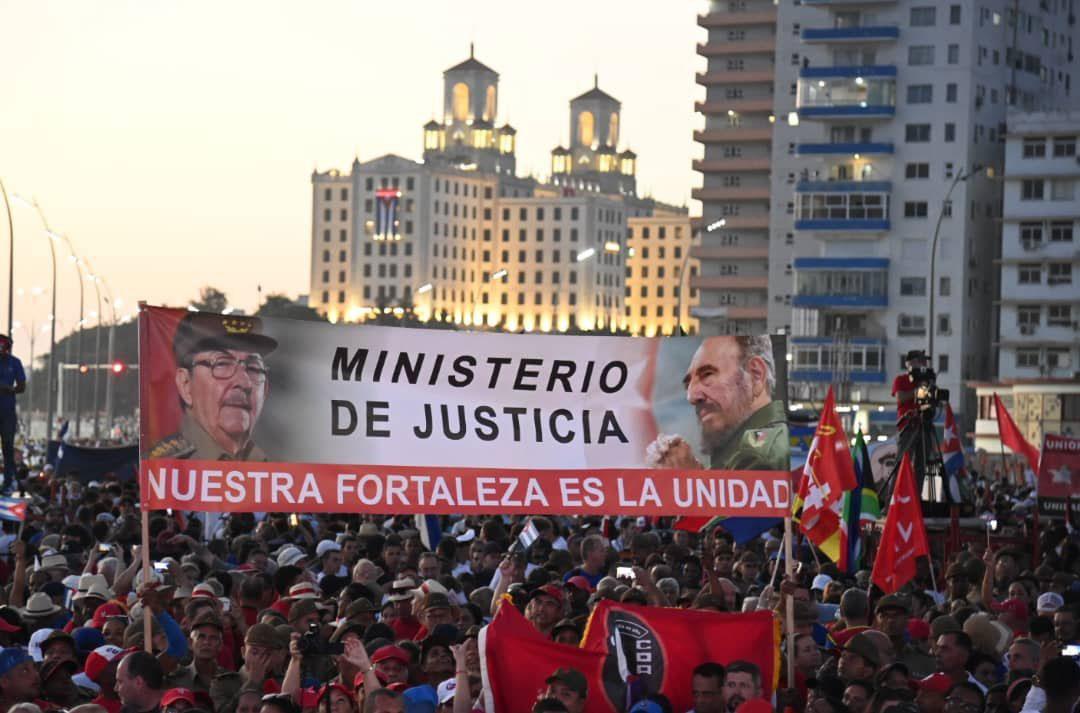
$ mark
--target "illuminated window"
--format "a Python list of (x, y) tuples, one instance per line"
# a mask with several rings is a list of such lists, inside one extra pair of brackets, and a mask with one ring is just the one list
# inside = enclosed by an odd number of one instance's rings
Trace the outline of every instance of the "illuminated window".
[(460, 82), (455, 84), (452, 90), (452, 113), (454, 121), (464, 121), (468, 118), (469, 112), (469, 87), (464, 83)]
[(617, 112), (613, 112), (610, 116), (608, 138), (607, 144), (613, 147), (618, 145), (619, 120), (619, 116)]
[(493, 121), (496, 114), (496, 90), (494, 85), (489, 85), (486, 90), (485, 103), (485, 107), (483, 115), (483, 119), (487, 121)]
[(591, 145), (594, 139), (594, 117), (591, 112), (586, 111), (579, 113), (578, 122), (578, 144), (587, 146)]

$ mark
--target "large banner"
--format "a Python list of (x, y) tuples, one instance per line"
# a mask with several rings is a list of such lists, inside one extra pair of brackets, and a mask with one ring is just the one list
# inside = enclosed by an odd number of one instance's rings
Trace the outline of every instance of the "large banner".
[(784, 405), (785, 347), (782, 337), (727, 337), (668, 339), (455, 332), (371, 326), (348, 326), (145, 307), (140, 314), (141, 493), (146, 507), (212, 511), (390, 512), (407, 514), (518, 513), (783, 516), (790, 510), (789, 439)]
[(1068, 504), (1071, 498), (1074, 511), (1080, 506), (1080, 438), (1048, 433), (1044, 435), (1037, 479), (1037, 493), (1040, 513), (1048, 516), (1065, 517)]

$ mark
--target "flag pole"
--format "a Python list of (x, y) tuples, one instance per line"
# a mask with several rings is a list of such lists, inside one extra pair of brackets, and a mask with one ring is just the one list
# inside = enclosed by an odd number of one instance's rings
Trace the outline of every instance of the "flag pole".
[[(795, 688), (795, 670), (794, 666), (795, 656), (794, 625), (794, 598), (788, 595), (785, 602), (785, 619), (787, 662), (787, 678), (788, 688)], [(789, 514), (784, 520), (785, 535), (784, 542), (785, 570), (785, 577), (791, 578), (794, 573), (794, 565), (792, 555), (792, 519)]]
[[(151, 570), (149, 531), (149, 512), (144, 503), (141, 512), (141, 533), (142, 585), (145, 592), (150, 583)], [(143, 602), (144, 645), (147, 652), (152, 653), (152, 609)]]
[(928, 559), (930, 575), (933, 590), (935, 594), (939, 591), (936, 584), (936, 578), (934, 572), (934, 561), (932, 555), (928, 555)]
[[(773, 566), (773, 571), (770, 580), (770, 586), (772, 586), (775, 592), (776, 584), (776, 577), (779, 571), (780, 565), (780, 561), (778, 556), (776, 563)], [(782, 539), (781, 547), (784, 547), (788, 537), (788, 533), (786, 530)]]

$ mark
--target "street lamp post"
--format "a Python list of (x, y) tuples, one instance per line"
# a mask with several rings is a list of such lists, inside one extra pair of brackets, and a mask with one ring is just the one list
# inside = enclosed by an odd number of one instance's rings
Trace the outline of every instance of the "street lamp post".
[[(78, 257), (71, 240), (64, 234), (62, 237), (68, 248), (71, 260), (75, 265), (78, 277), (79, 289), (79, 310), (78, 331), (76, 338), (77, 364), (81, 367), (84, 361), (83, 342), (83, 333), (85, 325), (84, 312), (84, 277), (82, 263)], [(76, 414), (75, 431), (75, 437), (81, 437), (81, 418), (82, 414), (80, 370), (75, 371), (75, 410)]]
[(88, 276), (94, 284), (97, 301), (95, 332), (94, 361), (97, 366), (94, 370), (93, 379), (93, 397), (92, 401), (94, 413), (93, 420), (93, 437), (96, 442), (100, 436), (100, 415), (101, 411), (100, 394), (101, 338), (102, 307), (100, 285), (100, 280), (96, 275), (92, 274)]
[(29, 205), (36, 211), (42, 223), (49, 241), (51, 264), (51, 297), (50, 320), (50, 342), (47, 373), (47, 385), (46, 392), (47, 406), (46, 410), (47, 416), (45, 433), (47, 443), (51, 438), (53, 429), (54, 403), (55, 388), (54, 375), (56, 368), (55, 357), (56, 335), (56, 324), (57, 272), (55, 242), (58, 238), (57, 234), (52, 231), (40, 206), (36, 200), (27, 201), (16, 196), (16, 198)]
[(9, 232), (9, 264), (8, 287), (8, 302), (7, 331), (10, 335), (13, 328), (14, 254), (14, 243), (13, 220), (11, 209), (7, 193), (2, 180), (0, 180), (0, 194), (3, 198), (7, 216)]
[[(685, 292), (684, 285), (686, 281), (685, 276), (688, 268), (693, 246), (693, 238), (691, 234), (690, 246), (687, 251), (680, 270), (677, 287), (677, 299), (676, 322), (678, 328), (681, 335), (686, 336), (686, 331), (682, 326), (682, 316), (683, 296)], [(724, 217), (706, 226), (706, 233), (710, 233), (724, 227), (726, 220)]]
[[(115, 332), (117, 322), (116, 311), (116, 302), (108, 282), (97, 276), (96, 281), (100, 282), (106, 292), (106, 301), (110, 308), (109, 330), (107, 344), (107, 363), (110, 367), (110, 372), (106, 376), (105, 411), (105, 423), (106, 429), (111, 429), (113, 421), (113, 401), (115, 376), (111, 371), (114, 358)], [(101, 313), (99, 309), (99, 324)]]
[(982, 169), (981, 165), (976, 164), (969, 173), (963, 167), (958, 171), (942, 201), (932, 240), (930, 262), (930, 278), (927, 323), (928, 333), (928, 344), (927, 355), (928, 365), (932, 367), (932, 361), (934, 345), (935, 320), (934, 311), (936, 287), (936, 255), (940, 229), (944, 215), (946, 205), (949, 204), (951, 194), (960, 181), (964, 181)]

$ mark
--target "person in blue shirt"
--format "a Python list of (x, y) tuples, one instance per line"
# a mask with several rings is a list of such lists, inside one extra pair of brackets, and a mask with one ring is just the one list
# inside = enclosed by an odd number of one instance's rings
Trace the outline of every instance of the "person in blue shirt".
[(11, 353), (13, 341), (9, 335), (0, 335), (0, 447), (3, 453), (4, 475), (2, 490), (7, 494), (13, 489), (15, 474), (14, 441), (17, 424), (15, 396), (25, 390), (26, 377), (21, 361)]

